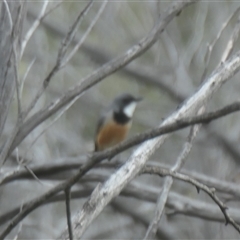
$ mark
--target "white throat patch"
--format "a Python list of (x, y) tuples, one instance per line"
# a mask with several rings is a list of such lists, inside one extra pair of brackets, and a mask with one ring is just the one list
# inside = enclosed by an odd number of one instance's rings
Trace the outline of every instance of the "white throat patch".
[(136, 107), (137, 103), (135, 102), (130, 103), (129, 105), (125, 106), (125, 108), (123, 110), (124, 114), (128, 117), (131, 118), (132, 117)]

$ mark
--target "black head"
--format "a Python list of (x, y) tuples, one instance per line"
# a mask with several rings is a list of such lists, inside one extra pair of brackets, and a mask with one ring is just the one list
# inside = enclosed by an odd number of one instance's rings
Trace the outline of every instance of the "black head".
[(126, 94), (123, 94), (114, 99), (112, 107), (113, 109), (115, 120), (119, 121), (117, 122), (122, 122), (124, 123), (128, 121), (132, 118), (135, 108), (138, 102), (142, 100), (142, 98), (138, 98), (133, 96), (133, 95), (125, 93)]
[(123, 94), (115, 98), (113, 102), (113, 108), (115, 112), (120, 112), (124, 110), (124, 108), (128, 106), (132, 103), (136, 103), (142, 100), (142, 98), (137, 98), (130, 94), (126, 93), (124, 94)]

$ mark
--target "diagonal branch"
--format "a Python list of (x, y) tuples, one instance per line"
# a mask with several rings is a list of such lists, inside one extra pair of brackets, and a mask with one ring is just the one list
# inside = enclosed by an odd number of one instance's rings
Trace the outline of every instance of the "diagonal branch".
[(42, 8), (38, 17), (34, 22), (31, 27), (26, 34), (22, 42), (20, 52), (20, 59), (21, 59), (24, 52), (26, 46), (29, 40), (39, 25), (42, 20), (43, 20), (46, 15), (45, 12), (49, 2), (48, 0), (45, 0), (43, 4)]
[(234, 45), (236, 42), (239, 36), (240, 30), (240, 16), (238, 16), (238, 20), (234, 28), (232, 35), (231, 35), (226, 48), (222, 56), (221, 61), (222, 62), (226, 61), (232, 53)]
[(64, 67), (71, 59), (76, 53), (82, 45), (89, 34), (92, 30), (99, 18), (103, 12), (108, 2), (108, 0), (104, 0), (99, 10), (94, 18), (88, 28), (84, 34), (80, 39), (73, 49), (68, 55), (62, 62), (60, 65), (60, 68)]

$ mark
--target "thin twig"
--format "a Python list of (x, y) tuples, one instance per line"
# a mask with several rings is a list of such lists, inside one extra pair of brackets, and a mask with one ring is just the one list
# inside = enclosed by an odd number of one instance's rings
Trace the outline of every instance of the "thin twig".
[(16, 42), (13, 42), (13, 57), (14, 65), (13, 63), (14, 67), (14, 75), (16, 91), (18, 106), (18, 124), (22, 124), (22, 108), (20, 93), (20, 84), (18, 74), (18, 64), (16, 46)]
[[(13, 240), (17, 240), (19, 236), (19, 234), (20, 234), (22, 230), (23, 222), (21, 222), (19, 227), (18, 230), (17, 234), (16, 235), (13, 239)], [(20, 211), (21, 213), (23, 205), (23, 204), (21, 204)]]
[(11, 41), (12, 49), (11, 53), (9, 57), (9, 65), (10, 63), (11, 55), (13, 55), (13, 57), (14, 63), (13, 61), (14, 69), (14, 78), (16, 87), (18, 106), (18, 115), (17, 122), (12, 132), (11, 133), (9, 138), (5, 144), (0, 154), (0, 169), (6, 161), (7, 159), (8, 152), (16, 136), (18, 131), (18, 126), (22, 123), (22, 119), (21, 100), (19, 94), (19, 87), (18, 68), (19, 58), (18, 56), (16, 46), (17, 48), (17, 42), (19, 39), (18, 33), (17, 33), (20, 23), (22, 12), (23, 5), (20, 4), (17, 10), (18, 10), (16, 19), (12, 28)]
[[(204, 58), (205, 65), (203, 73), (202, 72), (201, 82), (205, 79), (207, 72), (211, 55), (212, 55), (212, 51), (222, 34), (223, 32), (230, 23), (235, 16), (240, 13), (240, 7), (238, 7), (226, 21), (222, 24), (220, 29), (217, 35), (210, 44), (207, 44), (207, 47), (206, 52)], [(221, 60), (219, 64), (221, 64), (221, 62), (225, 62)]]
[(66, 201), (65, 200), (66, 205), (66, 209), (67, 223), (69, 236), (69, 240), (73, 240), (72, 224), (71, 223), (71, 211), (70, 207), (71, 195), (71, 188), (67, 188), (65, 191)]
[(88, 12), (92, 6), (93, 4), (93, 0), (91, 0), (80, 13), (72, 25), (62, 42), (61, 48), (60, 49), (58, 53), (57, 61), (57, 65), (62, 65), (62, 61), (66, 54), (67, 50), (69, 46), (72, 42), (74, 38), (76, 35), (78, 27), (80, 26), (84, 17)]
[(95, 25), (99, 18), (103, 12), (108, 2), (108, 0), (104, 0), (99, 10), (86, 31), (82, 37), (79, 41), (75, 46), (73, 49), (62, 63), (60, 67), (62, 68), (63, 67), (67, 64), (76, 53), (82, 45)]
[(22, 42), (20, 52), (20, 59), (21, 59), (27, 44), (29, 40), (33, 34), (36, 30), (40, 23), (44, 18), (46, 9), (48, 5), (49, 1), (50, 0), (44, 0), (44, 2), (42, 8), (38, 17), (34, 22), (26, 34)]
[(192, 178), (187, 175), (186, 175), (179, 173), (175, 172), (177, 171), (171, 170), (167, 171), (159, 168), (151, 167), (145, 167), (142, 172), (143, 173), (157, 174), (161, 176), (161, 177), (166, 176), (170, 176), (177, 179), (187, 182), (193, 185), (198, 189), (200, 189), (207, 193), (217, 205), (218, 205), (224, 216), (226, 221), (225, 223), (227, 226), (228, 222), (230, 224), (240, 233), (240, 227), (228, 213), (227, 211), (228, 207), (221, 201), (215, 193), (216, 190), (214, 188), (210, 188), (206, 185), (201, 183), (193, 178)]
[(36, 181), (42, 185), (44, 185), (41, 181), (36, 175), (29, 167), (25, 165), (24, 167)]
[(10, 29), (12, 30), (13, 26), (13, 22), (12, 17), (8, 4), (6, 0), (3, 0), (3, 2), (5, 6), (8, 16), (10, 25)]
[(20, 89), (19, 91), (20, 99), (22, 99), (22, 95), (25, 82), (30, 71), (34, 63), (35, 63), (36, 57), (31, 61), (31, 62), (28, 67), (20, 83)]
[(44, 15), (40, 20), (40, 24), (46, 17), (47, 16), (52, 12), (58, 8), (63, 2), (65, 0), (58, 0), (60, 1), (56, 1), (58, 2), (53, 6), (47, 10), (46, 10)]
[(234, 45), (236, 42), (239, 36), (240, 30), (240, 16), (239, 16), (236, 24), (233, 30), (232, 35), (231, 35), (225, 50), (222, 55), (221, 61), (220, 64), (223, 62), (224, 62), (228, 59), (231, 54), (233, 50)]

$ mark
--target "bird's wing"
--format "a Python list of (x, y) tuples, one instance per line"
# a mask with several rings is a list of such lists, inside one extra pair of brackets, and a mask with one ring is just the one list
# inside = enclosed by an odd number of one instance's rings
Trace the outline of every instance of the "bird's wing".
[(98, 121), (95, 134), (95, 146), (94, 150), (95, 152), (98, 151), (97, 142), (96, 143), (97, 137), (97, 136), (100, 130), (104, 124), (105, 117), (103, 116), (102, 115)]

